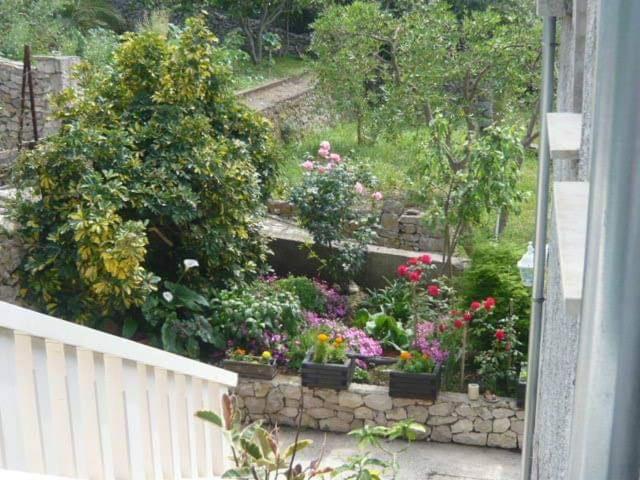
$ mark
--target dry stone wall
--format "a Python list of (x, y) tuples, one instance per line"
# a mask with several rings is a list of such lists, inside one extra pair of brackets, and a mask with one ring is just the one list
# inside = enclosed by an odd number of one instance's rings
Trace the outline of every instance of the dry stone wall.
[[(73, 66), (80, 60), (76, 57), (66, 57), (34, 56), (32, 67), (37, 120), (39, 136), (43, 137), (57, 130), (57, 123), (47, 119), (50, 109), (50, 95), (56, 93), (73, 84), (71, 76)], [(0, 57), (0, 149), (9, 149), (17, 147), (21, 99), (22, 77), (23, 63), (9, 60)], [(24, 129), (23, 140), (27, 141), (33, 139), (31, 117), (29, 111), (29, 102), (27, 97), (24, 121)]]
[(14, 235), (14, 225), (10, 222), (6, 216), (5, 206), (7, 201), (13, 197), (15, 193), (13, 189), (5, 187), (0, 189), (0, 301), (4, 301), (16, 304), (19, 291), (18, 279), (16, 273), (17, 268), (20, 264), (24, 254), (24, 250), (22, 244)]
[(510, 449), (520, 448), (524, 426), (524, 411), (517, 408), (515, 400), (501, 397), (493, 404), (484, 400), (470, 401), (466, 394), (441, 392), (435, 402), (390, 397), (386, 386), (354, 384), (346, 391), (302, 388), (298, 376), (278, 375), (272, 381), (241, 378), (235, 392), (244, 421), (263, 419), (272, 424), (295, 426), (302, 401), (303, 407), (301, 425), (308, 428), (334, 432), (347, 432), (361, 427), (366, 424), (387, 426), (408, 418), (426, 426), (426, 434), (423, 440), (439, 442)]

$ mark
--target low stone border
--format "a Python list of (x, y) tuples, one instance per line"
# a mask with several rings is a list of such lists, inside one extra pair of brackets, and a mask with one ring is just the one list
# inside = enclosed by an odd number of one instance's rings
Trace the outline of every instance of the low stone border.
[(301, 400), (304, 406), (301, 423), (304, 427), (334, 432), (346, 432), (367, 425), (390, 425), (397, 421), (409, 418), (426, 426), (425, 440), (446, 443), (452, 442), (467, 445), (514, 449), (521, 447), (524, 424), (524, 411), (517, 408), (515, 399), (501, 398), (493, 404), (484, 400), (470, 401), (466, 394), (447, 392), (440, 393), (436, 402), (410, 399), (392, 398), (388, 396), (388, 387), (358, 384), (352, 384), (348, 391), (302, 388), (298, 376), (278, 375), (271, 381), (265, 381), (241, 378), (236, 391), (239, 407), (244, 421), (263, 419), (272, 424), (295, 426)]

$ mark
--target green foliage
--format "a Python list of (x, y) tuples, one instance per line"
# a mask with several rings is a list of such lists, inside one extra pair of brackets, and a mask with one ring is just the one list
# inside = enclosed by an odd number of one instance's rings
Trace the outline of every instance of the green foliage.
[(354, 321), (356, 325), (362, 325), (366, 333), (375, 339), (381, 341), (383, 344), (400, 350), (408, 347), (412, 331), (407, 329), (398, 321), (393, 317), (383, 312), (372, 314), (363, 309), (357, 312)]
[(96, 67), (96, 68), (109, 66), (113, 60), (113, 55), (119, 44), (119, 36), (111, 30), (100, 28), (96, 28), (88, 31), (84, 38), (84, 42), (82, 48), (82, 54), (83, 60)]
[(410, 373), (432, 373), (436, 367), (434, 360), (418, 351), (406, 351), (401, 353), (401, 355), (396, 367), (399, 371)]
[(199, 273), (189, 276), (187, 288), (222, 287), (257, 277), (266, 261), (267, 248), (258, 228), (262, 197), (267, 194), (276, 162), (267, 122), (238, 104), (229, 87), (230, 72), (213, 36), (199, 19), (192, 19), (178, 39), (171, 42), (156, 33), (127, 34), (116, 51), (112, 67), (98, 70), (87, 64), (80, 70), (81, 95), (69, 90), (57, 100), (56, 116), (63, 124), (61, 131), (18, 160), (15, 182), (20, 192), (12, 211), (28, 250), (20, 270), (27, 300), (50, 313), (85, 323), (112, 321), (119, 325), (129, 316), (141, 321), (140, 309), (161, 280), (174, 282), (180, 273), (175, 268), (185, 257), (200, 260)]
[[(340, 163), (316, 164), (309, 160), (305, 162), (313, 165), (312, 169), (305, 173), (302, 184), (294, 188), (291, 194), (291, 202), (297, 207), (299, 224), (310, 232), (313, 237), (312, 256), (321, 262), (321, 267), (332, 280), (344, 285), (358, 274), (364, 263), (366, 254), (366, 247), (372, 240), (377, 219), (370, 206), (367, 212), (363, 203), (363, 194), (374, 185), (376, 180), (371, 175), (365, 165), (351, 165), (349, 160), (343, 159)], [(358, 193), (358, 183), (364, 189)]]
[(211, 320), (215, 331), (219, 333), (225, 342), (232, 341), (234, 346), (257, 347), (262, 344), (265, 332), (285, 334), (292, 336), (297, 334), (303, 319), (300, 304), (294, 295), (286, 291), (279, 291), (272, 288), (267, 284), (257, 283), (253, 285), (218, 291), (211, 301), (213, 311)]
[(523, 154), (521, 144), (513, 130), (497, 126), (489, 127), (481, 136), (469, 129), (461, 131), (446, 117), (438, 115), (431, 122), (429, 135), (424, 147), (424, 152), (416, 169), (421, 178), (426, 217), (433, 228), (443, 232), (445, 262), (451, 275), (451, 259), (463, 235), (473, 227), (480, 226), (488, 213), (516, 211), (524, 195), (518, 188), (519, 162)]
[[(312, 48), (319, 58), (316, 66), (321, 84), (335, 98), (338, 109), (358, 121), (358, 141), (363, 141), (363, 124), (367, 122), (385, 132), (400, 131), (410, 125), (428, 125), (436, 110), (446, 110), (448, 116), (475, 129), (481, 129), (497, 120), (522, 121), (522, 111), (531, 117), (538, 97), (537, 67), (539, 60), (539, 22), (532, 7), (523, 1), (470, 12), (457, 16), (446, 1), (428, 2), (404, 2), (401, 8), (386, 9), (378, 3), (357, 1), (347, 5), (336, 5), (327, 9), (313, 25), (315, 33)], [(527, 145), (533, 139), (534, 116), (525, 136)]]
[[(485, 243), (475, 247), (471, 254), (471, 264), (456, 281), (457, 286), (462, 302), (467, 305), (472, 301), (479, 298), (494, 297), (497, 301), (493, 318), (501, 319), (513, 315), (517, 317), (516, 328), (519, 341), (526, 345), (529, 331), (530, 308), (531, 298), (530, 292), (522, 283), (517, 266), (523, 250), (504, 243)], [(474, 340), (482, 350), (487, 349), (489, 345), (487, 341), (479, 338)]]
[(477, 327), (474, 333), (487, 339), (490, 345), (488, 349), (480, 352), (475, 359), (479, 367), (478, 372), (485, 387), (492, 392), (510, 396), (518, 378), (518, 372), (523, 355), (521, 350), (522, 344), (517, 338), (516, 325), (517, 317), (511, 316), (499, 320), (493, 324), (488, 323)]
[(318, 57), (315, 67), (321, 87), (334, 102), (337, 109), (348, 118), (356, 122), (358, 143), (362, 143), (365, 135), (364, 128), (371, 111), (371, 105), (380, 104), (380, 92), (371, 88), (380, 76), (380, 54), (385, 42), (385, 36), (390, 34), (392, 17), (382, 11), (375, 2), (356, 1), (349, 5), (333, 5), (327, 8), (313, 24), (314, 34), (311, 49)]
[(326, 313), (326, 298), (318, 289), (314, 281), (306, 277), (296, 276), (290, 276), (276, 281), (276, 287), (294, 294), (299, 300), (302, 309), (318, 313)]
[[(405, 280), (397, 280), (389, 281), (387, 286), (381, 289), (368, 291), (368, 296), (362, 304), (362, 307), (370, 311), (376, 312), (381, 310), (401, 322), (405, 323), (409, 322), (413, 313), (413, 292), (410, 285)], [(359, 312), (355, 320), (359, 322), (362, 316)]]

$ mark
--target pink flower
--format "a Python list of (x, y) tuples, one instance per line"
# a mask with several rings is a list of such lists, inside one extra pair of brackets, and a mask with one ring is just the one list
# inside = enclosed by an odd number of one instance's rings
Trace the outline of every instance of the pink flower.
[(439, 287), (437, 285), (433, 284), (432, 284), (427, 287), (427, 291), (429, 295), (433, 297), (437, 297), (439, 296), (441, 292)]
[(320, 148), (320, 149), (329, 151), (330, 149), (331, 151), (331, 146), (329, 142), (325, 140), (326, 141), (322, 141), (319, 146)]
[(326, 159), (327, 158), (329, 158), (329, 150), (321, 148), (318, 151), (318, 155)]
[(331, 169), (335, 168), (335, 164), (333, 162), (329, 162), (328, 164), (327, 162), (326, 169), (329, 170), (333, 170)]
[(371, 196), (374, 200), (379, 201), (380, 201), (383, 199), (383, 195), (382, 192), (376, 191)]
[(419, 261), (424, 264), (429, 265), (432, 263), (432, 259), (431, 259), (430, 255), (426, 254), (418, 258)]
[(332, 162), (339, 163), (341, 162), (341, 157), (340, 155), (335, 153), (331, 153), (329, 157)]
[(360, 194), (364, 193), (365, 189), (364, 185), (360, 182), (356, 182), (354, 189), (355, 188), (356, 193)]
[(327, 167), (323, 166), (319, 166), (317, 170), (318, 170), (319, 173), (326, 173), (327, 171)]
[(314, 169), (314, 164), (312, 161), (308, 160), (301, 164), (301, 167), (308, 171), (310, 171)]
[(409, 272), (409, 268), (407, 265), (401, 264), (403, 265), (398, 266), (397, 270), (397, 274), (401, 277), (405, 277)]

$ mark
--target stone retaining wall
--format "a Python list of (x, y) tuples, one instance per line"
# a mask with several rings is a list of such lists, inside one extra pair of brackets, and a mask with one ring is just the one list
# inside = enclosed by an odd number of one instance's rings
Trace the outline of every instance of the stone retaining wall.
[[(403, 201), (396, 199), (384, 200), (379, 220), (378, 237), (374, 240), (373, 244), (386, 247), (397, 248), (419, 252), (442, 252), (444, 248), (444, 241), (441, 235), (425, 224), (423, 212), (416, 208), (406, 207)], [(293, 205), (283, 200), (270, 199), (267, 204), (268, 213), (288, 219), (294, 218), (296, 213)]]
[(271, 423), (292, 426), (296, 424), (300, 403), (303, 402), (302, 426), (310, 428), (334, 432), (347, 432), (361, 427), (365, 424), (380, 425), (390, 425), (397, 421), (409, 418), (426, 426), (425, 440), (439, 442), (512, 449), (520, 448), (524, 426), (524, 411), (517, 408), (515, 400), (501, 397), (495, 404), (484, 400), (470, 401), (465, 393), (441, 392), (435, 402), (409, 399), (394, 398), (388, 397), (388, 387), (358, 384), (352, 384), (348, 391), (302, 388), (298, 376), (278, 375), (273, 381), (266, 381), (241, 378), (236, 391), (241, 412), (245, 420), (264, 419)]
[(14, 195), (14, 190), (5, 187), (0, 189), (0, 301), (5, 301), (11, 303), (18, 303), (17, 300), (19, 289), (18, 279), (15, 272), (22, 260), (24, 254), (24, 250), (22, 244), (13, 234), (15, 226), (8, 220), (4, 206), (7, 200), (11, 199)]
[[(71, 75), (72, 67), (80, 60), (76, 57), (34, 56), (32, 68), (37, 119), (39, 136), (43, 137), (57, 130), (58, 124), (47, 119), (50, 110), (49, 103), (50, 95), (58, 92), (72, 85)], [(22, 77), (23, 64), (0, 57), (0, 149), (4, 148), (9, 149), (17, 147), (21, 99)], [(27, 141), (33, 139), (28, 97), (25, 106), (23, 141)]]

